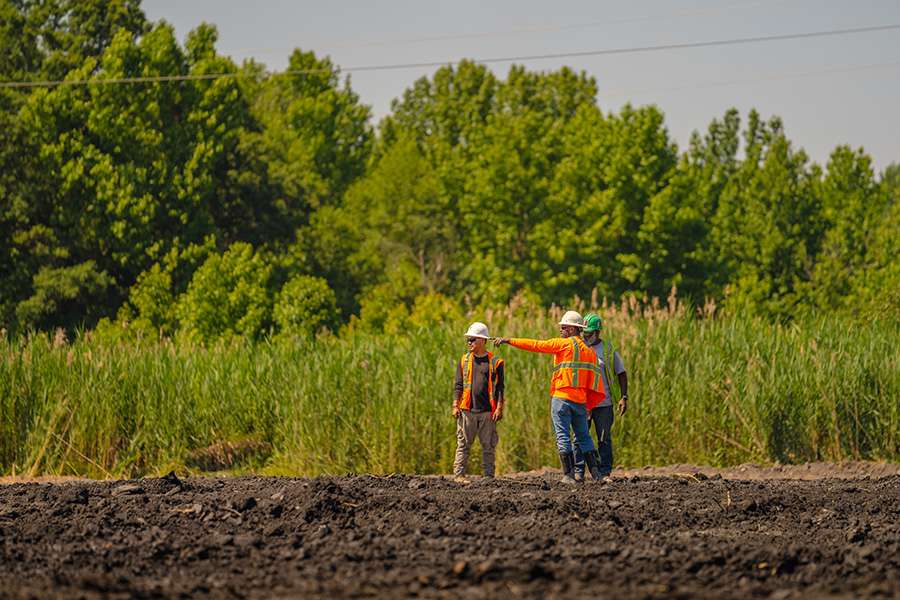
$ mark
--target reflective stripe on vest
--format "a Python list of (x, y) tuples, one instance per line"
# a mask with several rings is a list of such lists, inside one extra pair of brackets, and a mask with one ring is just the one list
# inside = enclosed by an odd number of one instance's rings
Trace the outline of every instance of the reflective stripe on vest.
[[(467, 352), (460, 360), (463, 380), (463, 389), (459, 404), (460, 409), (469, 410), (472, 405), (473, 360), (473, 356), (471, 352)], [(496, 403), (493, 390), (494, 386), (494, 380), (497, 369), (504, 359), (487, 352), (489, 369), (488, 380), (488, 394), (492, 412), (496, 409)]]
[[(590, 389), (594, 391), (603, 391), (602, 374), (602, 369), (597, 359), (593, 362), (581, 361), (581, 354), (579, 345), (574, 338), (570, 338), (572, 342), (572, 352), (573, 360), (559, 363), (553, 367), (553, 373), (564, 369), (569, 370), (571, 374), (572, 387)], [(581, 375), (582, 370), (586, 373)]]

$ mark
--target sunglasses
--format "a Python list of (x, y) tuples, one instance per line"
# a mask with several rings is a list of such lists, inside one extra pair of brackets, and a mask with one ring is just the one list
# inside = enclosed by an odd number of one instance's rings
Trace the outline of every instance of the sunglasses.
[(475, 343), (480, 338), (476, 338), (471, 337), (467, 338), (466, 339), (466, 343), (471, 344), (471, 343)]

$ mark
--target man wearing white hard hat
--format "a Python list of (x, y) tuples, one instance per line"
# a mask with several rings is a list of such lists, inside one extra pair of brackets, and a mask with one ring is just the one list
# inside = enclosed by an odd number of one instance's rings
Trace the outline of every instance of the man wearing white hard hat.
[(486, 477), (493, 477), (495, 470), (495, 451), (499, 438), (496, 425), (502, 418), (505, 404), (504, 389), (504, 360), (487, 351), (486, 346), (489, 335), (487, 326), (479, 321), (471, 324), (465, 335), (468, 350), (457, 363), (454, 399), (452, 413), (457, 421), (457, 447), (454, 464), (454, 474), (458, 479), (465, 476), (470, 450), (477, 436), (481, 444), (483, 472)]
[[(621, 356), (607, 337), (606, 343), (601, 337), (602, 320), (598, 314), (592, 313), (585, 316), (585, 328), (583, 332), (583, 339), (594, 351), (600, 362), (604, 393), (588, 392), (587, 405), (589, 413), (589, 424), (594, 424), (601, 475), (608, 481), (613, 467), (613, 451), (611, 431), (615, 418), (613, 407), (613, 393), (619, 391), (618, 414), (623, 416), (627, 410), (628, 392), (628, 382), (626, 370)], [(584, 478), (585, 462), (577, 445), (575, 451), (575, 479)], [(614, 381), (618, 383), (617, 388), (610, 384)], [(611, 378), (615, 373), (617, 381)]]
[(573, 432), (590, 471), (596, 478), (600, 478), (599, 464), (593, 440), (589, 433), (586, 404), (587, 390), (602, 391), (602, 380), (600, 376), (600, 369), (595, 352), (587, 346), (580, 335), (585, 326), (581, 315), (575, 311), (567, 311), (559, 323), (560, 337), (546, 340), (538, 340), (523, 338), (494, 338), (495, 345), (507, 343), (514, 347), (534, 352), (554, 354), (554, 366), (551, 381), (551, 416), (555, 432), (558, 451), (563, 471), (563, 483), (576, 484), (574, 477), (575, 464), (570, 427)]

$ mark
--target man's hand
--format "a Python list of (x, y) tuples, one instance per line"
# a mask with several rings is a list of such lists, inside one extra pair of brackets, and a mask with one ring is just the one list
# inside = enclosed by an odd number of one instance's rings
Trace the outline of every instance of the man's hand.
[(502, 405), (501, 405), (497, 407), (497, 409), (492, 413), (491, 417), (492, 419), (495, 423), (500, 421), (503, 417), (503, 410), (504, 410)]
[(625, 414), (627, 410), (627, 396), (623, 396), (620, 400), (618, 404), (618, 411), (620, 416)]
[(458, 417), (460, 413), (460, 409), (458, 405), (454, 404), (452, 408), (452, 415), (455, 419), (456, 418)]
[(495, 337), (496, 338), (492, 338), (492, 343), (493, 341), (494, 346), (498, 346), (509, 343), (509, 338)]

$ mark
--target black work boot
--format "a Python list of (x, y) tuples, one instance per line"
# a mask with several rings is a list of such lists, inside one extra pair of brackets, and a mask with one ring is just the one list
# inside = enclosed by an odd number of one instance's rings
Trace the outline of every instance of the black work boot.
[(574, 472), (574, 453), (570, 451), (568, 452), (560, 452), (559, 455), (563, 473), (561, 483), (576, 485), (576, 481), (573, 476)]
[(600, 466), (599, 454), (597, 450), (593, 450), (590, 452), (584, 453), (585, 461), (588, 471), (590, 472), (593, 479), (598, 481), (602, 479), (603, 475)]
[[(574, 462), (572, 475), (574, 479), (577, 483), (583, 483), (585, 479), (585, 465), (584, 460), (582, 455), (582, 462), (578, 463), (577, 459), (573, 458)], [(573, 457), (576, 456), (573, 452)], [(577, 444), (575, 448), (578, 448)]]

